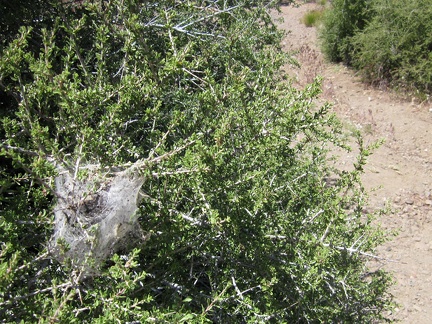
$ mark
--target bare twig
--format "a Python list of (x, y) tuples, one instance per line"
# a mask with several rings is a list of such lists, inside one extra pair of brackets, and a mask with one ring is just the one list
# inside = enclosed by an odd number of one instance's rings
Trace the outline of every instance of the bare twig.
[(79, 151), (78, 156), (76, 161), (75, 170), (73, 178), (75, 180), (77, 177), (79, 169), (80, 162), (82, 157), (82, 150), (84, 142), (84, 134), (82, 137), (82, 141), (80, 147), (79, 146)]
[(10, 304), (11, 304), (14, 302), (28, 298), (39, 294), (44, 293), (51, 291), (55, 289), (62, 288), (71, 287), (72, 285), (71, 281), (57, 286), (47, 287), (49, 288), (40, 289), (28, 294), (21, 296), (17, 296), (6, 301), (0, 303), (0, 306), (4, 306)]
[[(205, 84), (207, 84), (210, 88), (211, 89), (213, 94), (215, 93), (214, 89), (211, 84), (210, 84), (206, 81), (199, 77), (198, 76), (187, 69), (186, 68), (182, 68), (183, 71), (189, 74)], [(200, 86), (196, 84), (199, 87), (203, 90)]]
[(182, 151), (186, 148), (190, 146), (196, 142), (197, 141), (192, 141), (182, 146), (164, 154), (155, 158), (151, 159), (146, 159), (140, 162), (136, 162), (134, 165), (134, 167), (139, 168), (143, 166), (155, 163), (158, 163)]
[(236, 283), (234, 276), (231, 277), (233, 285), (237, 293), (237, 294), (242, 301), (244, 299), (242, 293), (237, 286)]
[(171, 130), (172, 129), (168, 129), (167, 133), (166, 131), (165, 133), (160, 140), (156, 146), (156, 147), (151, 150), (148, 158), (151, 159), (156, 151), (162, 144), (163, 143), (164, 143)]
[(189, 169), (191, 170), (185, 169), (180, 169), (173, 171), (159, 172), (161, 173), (153, 172), (152, 175), (153, 177), (158, 178), (162, 176), (168, 176), (180, 174), (193, 173), (202, 171), (206, 171), (209, 169)]
[(179, 24), (173, 28), (176, 30), (183, 31), (185, 31), (185, 29), (192, 25), (208, 19), (214, 17), (223, 13), (226, 13), (234, 10), (242, 6), (240, 3), (239, 5), (228, 8), (224, 10), (218, 11), (209, 15), (202, 17), (191, 22), (183, 25)]
[(390, 262), (399, 262), (396, 260), (388, 259), (381, 257), (368, 253), (360, 251), (359, 249), (349, 248), (337, 246), (331, 245), (333, 244), (322, 243), (323, 246), (333, 248), (341, 251), (345, 251), (351, 253), (356, 253), (361, 255), (379, 260), (382, 260)]
[(329, 232), (329, 230), (332, 224), (333, 224), (333, 220), (331, 220), (322, 236), (320, 239), (320, 242), (323, 242), (327, 236)]
[(45, 258), (50, 254), (47, 252), (45, 252), (28, 263), (22, 265), (14, 270), (15, 271), (19, 271), (24, 269), (28, 267), (36, 262), (40, 261), (40, 260)]
[(324, 210), (322, 209), (320, 209), (316, 214), (312, 216), (309, 220), (306, 218), (302, 221), (302, 225), (303, 224), (307, 222), (308, 223), (312, 223), (315, 219), (316, 218), (323, 213), (324, 213)]
[(224, 289), (221, 292), (207, 307), (203, 312), (202, 315), (204, 315), (206, 314), (212, 309), (214, 305), (226, 291), (231, 285), (229, 282)]
[(190, 216), (194, 210), (196, 208), (192, 208), (188, 214), (187, 215), (185, 214), (182, 215), (182, 218), (192, 223), (192, 225), (197, 225), (202, 223), (202, 221), (196, 219)]
[(24, 154), (31, 156), (40, 156), (40, 154), (36, 152), (28, 150), (18, 147), (12, 146), (2, 143), (0, 147), (6, 150), (9, 150)]
[[(69, 300), (73, 299), (72, 298), (75, 294), (74, 290), (70, 290), (68, 295), (66, 297), (57, 308), (53, 316), (50, 320), (50, 323), (54, 323), (58, 322), (58, 316), (60, 312)], [(64, 296), (65, 296), (67, 290), (65, 289), (63, 297)]]

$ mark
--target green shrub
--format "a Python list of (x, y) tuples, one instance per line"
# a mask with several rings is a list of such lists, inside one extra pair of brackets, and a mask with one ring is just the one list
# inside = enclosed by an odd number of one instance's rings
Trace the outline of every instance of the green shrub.
[(367, 27), (356, 35), (352, 40), (355, 48), (354, 66), (362, 71), (368, 82), (377, 83), (385, 81), (397, 87), (409, 90), (416, 90), (422, 92), (432, 92), (432, 0), (379, 0), (374, 3), (375, 16)]
[[(317, 322), (340, 323), (369, 323), (383, 318), (392, 298), (386, 293), (391, 278), (384, 272), (367, 269), (367, 259), (384, 237), (372, 224), (373, 215), (365, 213), (366, 195), (359, 177), (370, 151), (359, 139), (360, 153), (350, 172), (333, 170), (327, 148), (341, 145), (339, 124), (326, 105), (317, 107), (313, 104), (320, 91), (320, 79), (298, 91), (285, 82), (282, 69), (287, 59), (280, 49), (281, 35), (272, 23), (269, 12), (271, 4), (254, 1), (183, 1), (93, 0), (74, 6), (74, 2), (54, 1), (40, 25), (23, 26), (12, 41), (6, 41), (0, 53), (0, 87), (1, 91), (0, 166), (0, 322), (45, 323), (123, 323), (129, 322), (184, 323), (296, 323)], [(140, 192), (125, 198), (128, 206), (139, 203), (139, 211), (123, 210), (123, 202), (104, 208), (117, 174), (134, 167), (136, 172), (123, 175), (143, 179)], [(58, 212), (67, 216), (66, 238), (95, 249), (85, 249), (87, 258), (59, 258), (58, 254), (75, 251), (66, 240), (58, 240), (59, 253), (50, 248)], [(99, 243), (93, 234), (103, 230), (128, 238), (122, 248), (108, 247), (109, 259), (93, 259)], [(112, 210), (119, 214), (128, 226), (101, 226), (101, 217)], [(128, 237), (131, 223), (141, 230), (142, 237)], [(98, 271), (89, 274), (82, 261)], [(110, 193), (120, 195), (121, 186)]]
[(320, 10), (311, 10), (313, 11), (308, 11), (304, 16), (302, 20), (304, 24), (308, 27), (316, 26), (321, 20), (322, 15), (322, 11)]
[(323, 27), (320, 33), (320, 37), (322, 45), (323, 52), (330, 61), (337, 62), (343, 62), (347, 64), (351, 63), (353, 51), (352, 37), (366, 26), (368, 20), (371, 16), (370, 6), (373, 1), (367, 0), (335, 0), (331, 2), (331, 7), (325, 11), (323, 19)]

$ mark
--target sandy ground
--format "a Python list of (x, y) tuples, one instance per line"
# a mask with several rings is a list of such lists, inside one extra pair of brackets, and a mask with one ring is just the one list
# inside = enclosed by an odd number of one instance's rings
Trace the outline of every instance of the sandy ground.
[[(372, 267), (381, 266), (392, 273), (396, 281), (391, 291), (399, 305), (390, 316), (402, 323), (432, 324), (432, 150), (432, 105), (425, 103), (420, 104), (415, 100), (409, 101), (403, 100), (388, 91), (369, 87), (361, 82), (354, 72), (341, 65), (330, 64), (325, 62), (319, 50), (316, 27), (309, 28), (300, 22), (307, 11), (320, 7), (316, 4), (310, 3), (296, 7), (288, 6), (282, 7), (282, 14), (276, 16), (285, 20), (278, 25), (289, 33), (284, 42), (284, 49), (292, 53), (301, 64), (301, 68), (287, 68), (298, 86), (303, 86), (309, 82), (317, 75), (323, 76), (323, 93), (321, 99), (333, 103), (333, 109), (344, 122), (347, 128), (361, 129), (366, 143), (385, 138), (385, 143), (370, 157), (363, 180), (366, 187), (371, 190), (371, 206), (375, 208), (390, 204), (391, 212), (379, 220), (385, 229), (397, 230), (399, 234), (391, 241), (380, 247), (377, 252), (379, 256), (396, 262), (386, 261)], [(353, 157), (348, 154), (340, 157), (340, 164), (351, 162)]]

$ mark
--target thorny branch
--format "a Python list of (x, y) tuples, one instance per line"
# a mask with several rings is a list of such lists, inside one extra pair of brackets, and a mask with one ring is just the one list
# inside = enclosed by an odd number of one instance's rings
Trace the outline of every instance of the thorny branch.
[(12, 146), (2, 143), (0, 147), (0, 148), (4, 148), (2, 149), (13, 151), (24, 154), (31, 156), (39, 156), (41, 155), (36, 152), (28, 150), (18, 147)]
[(58, 285), (59, 286), (54, 286), (42, 289), (40, 289), (28, 294), (20, 296), (17, 296), (6, 301), (0, 303), (0, 307), (3, 306), (10, 304), (17, 301), (31, 297), (39, 294), (44, 293), (60, 288), (65, 288), (65, 290), (73, 286), (71, 282), (66, 282), (66, 283)]

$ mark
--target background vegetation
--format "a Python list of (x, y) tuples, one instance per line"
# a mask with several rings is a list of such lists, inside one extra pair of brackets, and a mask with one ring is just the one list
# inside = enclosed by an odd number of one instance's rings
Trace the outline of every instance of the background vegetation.
[(320, 36), (322, 41), (322, 50), (329, 60), (336, 62), (342, 62), (346, 64), (350, 64), (353, 56), (354, 48), (352, 37), (365, 27), (371, 16), (371, 3), (374, 1), (364, 0), (335, 0), (330, 2), (331, 6), (325, 12), (323, 19), (323, 28)]
[(303, 17), (302, 22), (308, 27), (317, 26), (321, 20), (322, 14), (323, 14), (323, 10), (310, 10), (312, 11), (308, 11)]
[[(130, 322), (186, 323), (335, 322), (369, 322), (383, 318), (392, 301), (387, 291), (391, 279), (385, 272), (368, 270), (366, 262), (383, 238), (382, 233), (370, 225), (374, 215), (364, 213), (367, 198), (359, 178), (371, 149), (358, 137), (359, 155), (350, 172), (332, 169), (328, 150), (335, 145), (348, 149), (340, 140), (340, 126), (327, 105), (314, 106), (314, 99), (320, 92), (319, 78), (302, 90), (295, 90), (286, 80), (281, 69), (287, 60), (280, 48), (281, 34), (273, 24), (269, 11), (275, 4), (261, 1), (46, 1), (34, 2), (35, 9), (8, 11), (8, 28), (2, 29), (0, 65), (1, 144), (0, 235), (0, 317), (3, 322), (119, 323)], [(62, 174), (69, 174), (77, 186), (86, 185), (87, 194), (68, 208), (77, 215), (93, 215), (86, 210), (90, 198), (98, 196), (103, 185), (109, 185), (113, 175), (134, 165), (143, 181), (137, 221), (143, 236), (138, 242), (113, 250), (109, 259), (98, 262), (90, 252), (87, 260), (96, 271), (92, 275), (73, 257), (59, 260), (50, 247), (55, 225), (54, 208), (64, 192), (59, 191)], [(84, 230), (84, 224), (68, 219), (79, 230)], [(96, 223), (87, 233), (100, 231)]]
[(412, 92), (418, 95), (426, 95), (431, 93), (432, 68), (431, 63), (432, 43), (431, 32), (432, 2), (428, 0), (401, 1), (385, 0), (374, 1), (362, 0), (340, 1), (332, 1), (332, 6), (325, 16), (323, 29), (321, 35), (323, 50), (329, 59), (336, 62), (342, 61), (360, 70), (366, 81), (379, 85), (389, 85), (400, 90)]

